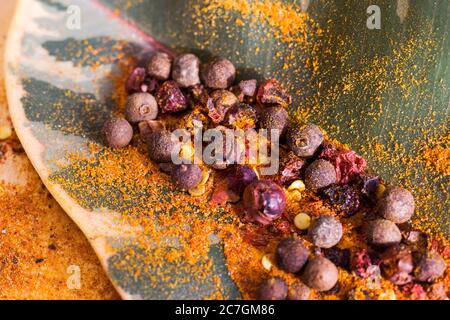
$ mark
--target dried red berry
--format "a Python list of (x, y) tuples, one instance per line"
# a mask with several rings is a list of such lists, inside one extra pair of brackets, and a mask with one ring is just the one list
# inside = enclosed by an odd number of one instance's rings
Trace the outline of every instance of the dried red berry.
[(384, 252), (381, 256), (381, 268), (385, 277), (389, 279), (393, 283), (397, 285), (404, 285), (411, 282), (413, 278), (411, 274), (413, 270), (413, 259), (411, 251), (407, 246), (403, 244), (399, 244), (391, 247)]
[(257, 92), (257, 102), (262, 105), (271, 106), (277, 105), (282, 106), (286, 106), (290, 104), (292, 100), (291, 96), (283, 89), (279, 82), (275, 79), (269, 79), (260, 85)]
[(286, 185), (295, 180), (300, 179), (301, 171), (304, 167), (306, 163), (304, 159), (297, 157), (293, 152), (289, 152), (287, 155), (282, 158), (280, 162), (279, 179), (281, 184)]
[(157, 83), (155, 79), (148, 77), (148, 76), (144, 68), (135, 68), (130, 75), (126, 82), (125, 86), (128, 93), (148, 92), (150, 93), (154, 91), (157, 87)]
[(240, 196), (244, 191), (247, 186), (257, 180), (258, 178), (254, 169), (246, 165), (236, 165), (228, 169), (227, 175), (228, 183), (228, 187), (234, 192)]
[(244, 207), (250, 219), (265, 225), (269, 224), (276, 219), (282, 216), (286, 206), (286, 198), (283, 189), (274, 182), (267, 180), (258, 180), (247, 186), (244, 192), (243, 199)]
[(343, 212), (347, 216), (351, 216), (357, 213), (360, 206), (360, 198), (359, 191), (353, 187), (348, 185), (333, 185), (326, 188), (322, 192), (331, 204), (335, 205), (339, 211)]
[(409, 283), (411, 284), (405, 285), (402, 289), (403, 293), (408, 296), (412, 300), (427, 300), (428, 298), (427, 294), (422, 285), (414, 283)]
[(354, 273), (363, 278), (366, 278), (370, 276), (368, 269), (372, 264), (372, 261), (370, 256), (367, 250), (365, 249), (357, 249), (359, 250), (355, 250), (351, 258), (351, 268)]
[(221, 123), (225, 118), (225, 116), (230, 109), (239, 103), (238, 99), (234, 94), (227, 90), (215, 90), (211, 95), (207, 102), (208, 115), (215, 124)]
[(180, 89), (175, 81), (170, 80), (165, 82), (158, 88), (156, 92), (155, 97), (158, 103), (158, 105), (161, 109), (163, 113), (174, 113), (179, 112), (185, 110), (188, 106), (188, 102), (186, 98)]

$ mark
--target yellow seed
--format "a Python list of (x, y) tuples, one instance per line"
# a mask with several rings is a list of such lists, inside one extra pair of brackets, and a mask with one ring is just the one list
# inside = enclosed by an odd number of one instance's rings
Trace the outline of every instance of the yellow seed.
[(268, 254), (267, 254), (263, 256), (261, 261), (263, 268), (267, 270), (268, 271), (270, 271), (273, 265), (271, 260), (271, 256)]
[(294, 225), (300, 230), (304, 230), (308, 229), (311, 223), (311, 218), (308, 214), (304, 213), (299, 213), (301, 214), (296, 215), (294, 219)]
[(207, 182), (210, 176), (210, 171), (208, 170), (203, 170), (202, 173), (202, 177), (200, 183), (200, 185), (205, 185)]
[(379, 184), (376, 191), (376, 195), (377, 199), (380, 199), (383, 195), (386, 189), (385, 185), (381, 184)]
[(12, 130), (10, 126), (6, 125), (2, 125), (1, 127), (0, 125), (0, 140), (5, 140), (12, 136)]
[(304, 191), (306, 187), (305, 186), (304, 182), (301, 180), (296, 180), (288, 187), (288, 191), (298, 190), (299, 191)]
[(198, 197), (203, 195), (206, 191), (206, 186), (204, 185), (198, 185), (196, 188), (188, 190), (188, 191), (191, 196)]

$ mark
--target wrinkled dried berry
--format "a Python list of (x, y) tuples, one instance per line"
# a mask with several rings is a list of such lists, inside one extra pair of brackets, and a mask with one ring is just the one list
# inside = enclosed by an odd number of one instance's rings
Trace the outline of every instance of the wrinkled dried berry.
[(288, 290), (288, 294), (287, 299), (290, 300), (309, 300), (311, 290), (309, 287), (302, 283), (296, 283), (292, 285), (291, 285)]
[(147, 136), (147, 143), (148, 151), (150, 159), (151, 159), (157, 162), (172, 162), (172, 151), (177, 147), (177, 143), (172, 141), (172, 135), (169, 131), (165, 130), (158, 131), (152, 132)]
[(329, 260), (323, 257), (318, 256), (308, 261), (302, 273), (302, 279), (305, 284), (309, 287), (321, 292), (331, 290), (336, 284), (338, 280), (338, 270), (334, 264)]
[(325, 249), (322, 251), (325, 257), (331, 261), (337, 266), (342, 268), (346, 270), (350, 270), (351, 254), (350, 249), (343, 249), (335, 247), (331, 247), (333, 248)]
[(321, 189), (326, 187), (332, 184), (336, 183), (336, 172), (334, 166), (330, 162), (320, 159), (315, 161), (306, 168), (305, 175), (305, 183), (308, 189), (315, 190)]
[[(233, 164), (242, 163), (241, 159), (245, 156), (245, 146), (238, 143), (239, 142), (231, 143), (226, 143), (226, 137), (233, 131), (223, 126), (218, 126), (209, 130), (212, 134), (212, 146), (215, 146), (214, 142), (219, 133), (223, 138), (222, 144), (223, 148), (222, 154), (216, 154), (216, 148), (204, 150), (204, 162), (208, 165), (217, 170), (223, 170)], [(219, 145), (216, 146), (219, 148)]]
[(163, 113), (174, 113), (179, 112), (185, 110), (188, 106), (188, 102), (186, 98), (180, 89), (175, 81), (170, 80), (163, 83), (157, 90), (155, 94), (155, 97), (157, 101), (158, 105), (161, 109)]
[(233, 64), (229, 60), (222, 58), (216, 58), (211, 61), (202, 67), (201, 72), (201, 78), (204, 84), (208, 87), (214, 89), (225, 89), (231, 86), (235, 79), (236, 75), (236, 70)]
[(192, 189), (198, 186), (202, 178), (202, 171), (198, 165), (192, 164), (182, 164), (180, 165), (176, 165), (171, 171), (171, 175), (173, 183), (179, 188), (184, 189)]
[(217, 124), (225, 120), (225, 116), (230, 109), (239, 103), (238, 99), (234, 94), (227, 90), (215, 90), (211, 95), (207, 102), (208, 114), (212, 121)]
[(200, 72), (200, 61), (196, 55), (192, 54), (184, 54), (175, 58), (173, 63), (172, 78), (182, 87), (190, 87), (196, 85), (200, 83), (199, 70)]
[(148, 77), (148, 76), (144, 68), (135, 68), (130, 75), (126, 82), (125, 86), (128, 93), (132, 94), (133, 93), (144, 92), (150, 93), (156, 90), (158, 85), (156, 80), (152, 78)]
[(335, 205), (339, 211), (343, 212), (347, 216), (351, 216), (355, 214), (358, 210), (360, 206), (360, 202), (359, 191), (353, 187), (348, 185), (333, 185), (326, 188), (322, 192), (331, 204)]
[(157, 118), (158, 112), (158, 108), (157, 103), (155, 99), (151, 94), (145, 93), (136, 93), (131, 95), (127, 99), (125, 109), (126, 118), (129, 122), (134, 124), (142, 121), (153, 120)]
[(322, 248), (330, 248), (334, 246), (341, 240), (343, 233), (343, 229), (341, 224), (335, 217), (323, 215), (315, 219), (314, 219), (309, 230), (309, 236), (315, 246)]
[(267, 129), (270, 135), (270, 130), (278, 130), (279, 136), (283, 137), (290, 123), (290, 118), (286, 110), (282, 107), (270, 107), (266, 108), (262, 108), (258, 114), (259, 127), (262, 129)]
[(376, 193), (378, 188), (380, 184), (380, 178), (377, 176), (366, 175), (362, 175), (360, 176), (361, 180), (361, 193), (363, 196), (364, 200), (368, 201), (373, 206), (376, 202)]
[(278, 277), (274, 277), (276, 278), (271, 278), (265, 281), (260, 285), (258, 293), (258, 300), (282, 300), (286, 299), (288, 291), (288, 287), (284, 281)]
[(401, 239), (401, 233), (398, 227), (392, 222), (388, 220), (382, 219), (377, 219), (368, 223), (366, 231), (366, 240), (368, 244), (377, 247), (388, 247), (400, 243)]
[(103, 128), (103, 135), (105, 143), (110, 147), (115, 148), (123, 148), (129, 144), (133, 136), (133, 131), (132, 127), (127, 120), (120, 118), (114, 118), (106, 121)]
[(373, 264), (371, 257), (366, 249), (356, 249), (351, 256), (351, 270), (357, 275), (363, 278), (366, 278), (370, 276), (370, 268)]
[(415, 205), (414, 198), (410, 192), (402, 188), (396, 187), (391, 187), (386, 190), (383, 195), (379, 202), (378, 206), (378, 210), (381, 216), (393, 222), (398, 224), (406, 222), (411, 218), (413, 214), (415, 209)]
[(286, 185), (291, 183), (291, 182), (300, 178), (301, 172), (307, 162), (304, 159), (297, 157), (294, 153), (290, 152), (282, 158), (280, 162), (279, 179), (281, 184)]
[(244, 207), (250, 219), (265, 225), (269, 224), (283, 214), (286, 206), (286, 198), (283, 189), (274, 182), (267, 180), (260, 180), (254, 182), (246, 187), (243, 197), (243, 201)]
[(322, 132), (320, 128), (313, 124), (309, 124), (304, 127), (294, 126), (290, 127), (287, 131), (286, 138), (288, 147), (299, 157), (309, 157), (313, 156), (316, 151), (322, 143), (324, 138)]
[(438, 253), (434, 251), (430, 251), (420, 255), (415, 265), (414, 274), (416, 280), (423, 282), (433, 282), (438, 278), (443, 275), (446, 269), (446, 265), (445, 261), (442, 256)]
[(276, 251), (276, 256), (278, 264), (280, 268), (287, 272), (293, 273), (297, 273), (304, 266), (308, 259), (309, 255), (309, 251), (303, 244), (301, 240), (293, 238), (286, 238), (281, 241), (278, 245)]
[(257, 102), (262, 105), (269, 106), (276, 106), (274, 105), (284, 106), (284, 107), (290, 104), (293, 98), (284, 90), (279, 82), (275, 79), (268, 79), (258, 87), (257, 96)]
[(158, 80), (163, 81), (168, 79), (170, 75), (171, 70), (172, 60), (168, 54), (161, 52), (157, 52), (150, 58), (148, 64), (147, 68), (147, 72), (149, 76)]
[(228, 183), (228, 187), (234, 192), (239, 195), (243, 193), (246, 187), (258, 179), (257, 175), (254, 169), (246, 165), (236, 165), (228, 169), (227, 175)]
[(237, 104), (230, 108), (226, 114), (224, 121), (224, 124), (232, 128), (240, 129), (244, 130), (254, 128), (256, 127), (256, 113), (254, 109), (250, 106), (246, 104), (241, 103)]
[(254, 79), (250, 80), (241, 80), (237, 86), (233, 88), (233, 92), (238, 98), (240, 102), (244, 101), (246, 97), (251, 98), (255, 96), (257, 87), (257, 80)]
[(399, 244), (391, 247), (386, 250), (381, 256), (381, 268), (385, 277), (394, 284), (399, 285), (404, 285), (411, 282), (413, 278), (411, 274), (413, 270), (413, 259), (411, 251), (407, 246), (403, 244)]

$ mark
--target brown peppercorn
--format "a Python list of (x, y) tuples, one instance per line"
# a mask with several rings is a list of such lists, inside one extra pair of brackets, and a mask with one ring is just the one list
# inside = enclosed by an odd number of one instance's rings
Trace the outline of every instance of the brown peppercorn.
[(293, 126), (288, 129), (286, 134), (288, 147), (299, 157), (309, 157), (313, 156), (316, 151), (322, 143), (324, 139), (323, 134), (320, 128), (313, 124), (309, 124), (304, 127)]
[(286, 238), (281, 241), (278, 245), (276, 251), (276, 255), (279, 267), (285, 271), (292, 273), (298, 273), (307, 261), (309, 254), (309, 250), (304, 246), (301, 240), (293, 238)]
[(398, 244), (391, 247), (386, 250), (381, 256), (381, 268), (385, 277), (394, 284), (399, 285), (404, 285), (411, 282), (413, 279), (411, 274), (413, 270), (413, 259), (411, 251), (406, 245), (402, 244)]
[(328, 249), (336, 245), (341, 239), (343, 234), (343, 230), (342, 225), (336, 218), (332, 216), (323, 215), (314, 220), (309, 230), (309, 236), (315, 246)]
[(328, 161), (322, 159), (318, 159), (308, 166), (305, 172), (305, 184), (307, 188), (313, 190), (317, 190), (328, 186), (337, 182), (336, 173), (334, 166)]
[(172, 135), (169, 131), (165, 130), (160, 130), (162, 131), (158, 131), (152, 132), (147, 135), (147, 143), (148, 151), (150, 159), (151, 159), (157, 162), (172, 162), (172, 151), (177, 147), (177, 143), (172, 141)]
[(321, 256), (317, 256), (309, 261), (306, 265), (304, 270), (302, 273), (302, 279), (305, 284), (309, 287), (321, 292), (331, 290), (336, 284), (338, 280), (338, 270), (334, 264), (329, 260)]
[(110, 147), (115, 148), (123, 148), (129, 144), (133, 136), (133, 129), (129, 122), (125, 119), (121, 118), (114, 118), (106, 121), (103, 127), (103, 132), (102, 130), (104, 140), (106, 144)]
[(288, 288), (286, 284), (282, 279), (278, 277), (274, 277), (267, 280), (263, 282), (259, 288), (257, 300), (285, 300), (288, 292)]
[(236, 75), (236, 70), (233, 64), (229, 60), (222, 58), (216, 58), (211, 61), (207, 64), (202, 67), (201, 74), (201, 78), (204, 84), (208, 87), (214, 89), (225, 89), (231, 86), (235, 79)]
[(212, 121), (217, 124), (224, 121), (225, 117), (227, 113), (232, 107), (236, 106), (239, 102), (236, 96), (231, 92), (227, 90), (216, 90), (211, 93), (210, 97), (207, 102), (208, 114)]
[(302, 283), (298, 283), (291, 285), (288, 290), (288, 294), (287, 299), (290, 300), (309, 300), (311, 290), (309, 287)]
[(200, 61), (198, 57), (193, 54), (187, 53), (189, 54), (183, 54), (175, 58), (173, 63), (172, 74), (172, 79), (176, 81), (181, 87), (190, 87), (196, 85), (200, 83), (199, 73), (200, 67)]
[(434, 251), (429, 251), (426, 253), (420, 255), (416, 264), (414, 271), (414, 275), (417, 280), (423, 282), (428, 282), (430, 283), (434, 281), (438, 278), (443, 275), (446, 269), (446, 265), (445, 261), (442, 256), (438, 253)]
[(129, 122), (134, 124), (142, 121), (153, 120), (157, 118), (158, 112), (158, 108), (157, 103), (155, 99), (151, 94), (145, 93), (136, 93), (131, 95), (127, 99), (125, 109), (126, 118)]
[(387, 189), (384, 193), (382, 197), (379, 201), (379, 205), (378, 210), (381, 216), (397, 224), (405, 223), (411, 218), (413, 214), (415, 209), (415, 205), (414, 198), (410, 192), (402, 188), (396, 187), (392, 187)]
[(258, 115), (259, 127), (263, 129), (267, 129), (270, 135), (270, 130), (276, 130), (280, 133), (280, 137), (284, 136), (288, 127), (290, 123), (290, 118), (285, 108), (281, 107), (266, 107), (268, 108), (263, 108), (259, 111)]
[(147, 69), (149, 76), (153, 78), (161, 81), (169, 79), (170, 74), (172, 61), (170, 57), (167, 53), (161, 52), (157, 52), (150, 58)]
[(377, 247), (388, 247), (400, 243), (401, 239), (401, 233), (398, 227), (392, 222), (388, 220), (382, 219), (377, 219), (370, 222), (369, 223), (366, 230), (366, 240), (368, 244)]
[(182, 189), (192, 189), (198, 186), (201, 181), (202, 177), (202, 171), (198, 165), (194, 164), (183, 164), (174, 166), (171, 172), (172, 182), (178, 187)]

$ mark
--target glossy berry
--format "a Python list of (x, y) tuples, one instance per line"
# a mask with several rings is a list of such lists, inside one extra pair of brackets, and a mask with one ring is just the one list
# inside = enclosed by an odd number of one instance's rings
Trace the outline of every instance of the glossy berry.
[(296, 273), (300, 271), (307, 261), (309, 256), (309, 251), (303, 244), (301, 240), (293, 238), (288, 238), (281, 240), (277, 247), (276, 252), (277, 261), (280, 268), (287, 272)]
[(308, 166), (305, 172), (305, 183), (307, 188), (313, 190), (317, 190), (328, 186), (336, 183), (336, 174), (334, 166), (329, 162), (322, 159), (318, 159)]
[(202, 171), (198, 165), (192, 164), (180, 164), (182, 165), (177, 165), (172, 168), (171, 173), (172, 180), (174, 184), (178, 187), (182, 189), (192, 189), (198, 186), (202, 178)]
[(341, 224), (335, 217), (331, 216), (322, 215), (314, 220), (309, 230), (309, 236), (315, 246), (322, 248), (330, 248), (334, 246), (341, 240), (343, 233), (343, 229)]
[(232, 191), (239, 195), (241, 195), (244, 191), (247, 186), (252, 183), (258, 179), (257, 175), (254, 169), (246, 165), (236, 165), (230, 168), (229, 168), (227, 172), (228, 186)]
[(302, 273), (302, 279), (305, 284), (309, 287), (321, 292), (331, 290), (336, 284), (338, 280), (338, 270), (334, 264), (329, 260), (323, 257), (318, 256), (310, 260), (306, 265)]
[(309, 124), (304, 127), (294, 126), (290, 127), (287, 132), (286, 137), (288, 147), (299, 157), (310, 157), (314, 155), (316, 151), (322, 143), (324, 138), (321, 129), (317, 126), (313, 124)]
[(129, 144), (133, 136), (133, 128), (127, 120), (120, 118), (114, 118), (106, 121), (103, 127), (103, 132), (102, 130), (104, 140), (106, 144), (110, 147), (115, 148), (123, 148)]
[(211, 61), (207, 64), (202, 67), (201, 74), (201, 78), (204, 84), (208, 87), (214, 89), (225, 89), (231, 86), (235, 79), (236, 75), (236, 70), (233, 64), (229, 60), (222, 58), (216, 58)]
[(378, 208), (380, 215), (389, 220), (397, 224), (401, 224), (410, 220), (413, 214), (415, 209), (415, 205), (414, 198), (410, 192), (402, 188), (397, 187), (387, 188), (382, 197), (379, 201)]
[(157, 118), (158, 112), (158, 108), (157, 103), (155, 99), (151, 94), (145, 93), (136, 93), (131, 95), (127, 99), (125, 109), (126, 117), (129, 122), (134, 124), (142, 121), (153, 120)]
[(274, 182), (267, 180), (260, 180), (254, 182), (246, 187), (243, 197), (243, 201), (244, 207), (250, 219), (265, 225), (269, 224), (283, 214), (286, 206), (286, 198), (283, 189)]
[(286, 299), (288, 292), (288, 287), (282, 279), (278, 277), (274, 277), (267, 280), (262, 283), (259, 288), (258, 293), (258, 300), (282, 300)]
[(183, 54), (175, 58), (173, 63), (172, 78), (174, 80), (182, 87), (189, 87), (194, 86), (200, 83), (199, 73), (200, 65), (200, 61), (197, 56), (193, 54), (187, 53), (189, 54)]
[(163, 81), (168, 79), (170, 75), (172, 63), (172, 60), (168, 54), (161, 52), (157, 52), (150, 58), (148, 64), (147, 68), (147, 72), (149, 76), (160, 81)]

